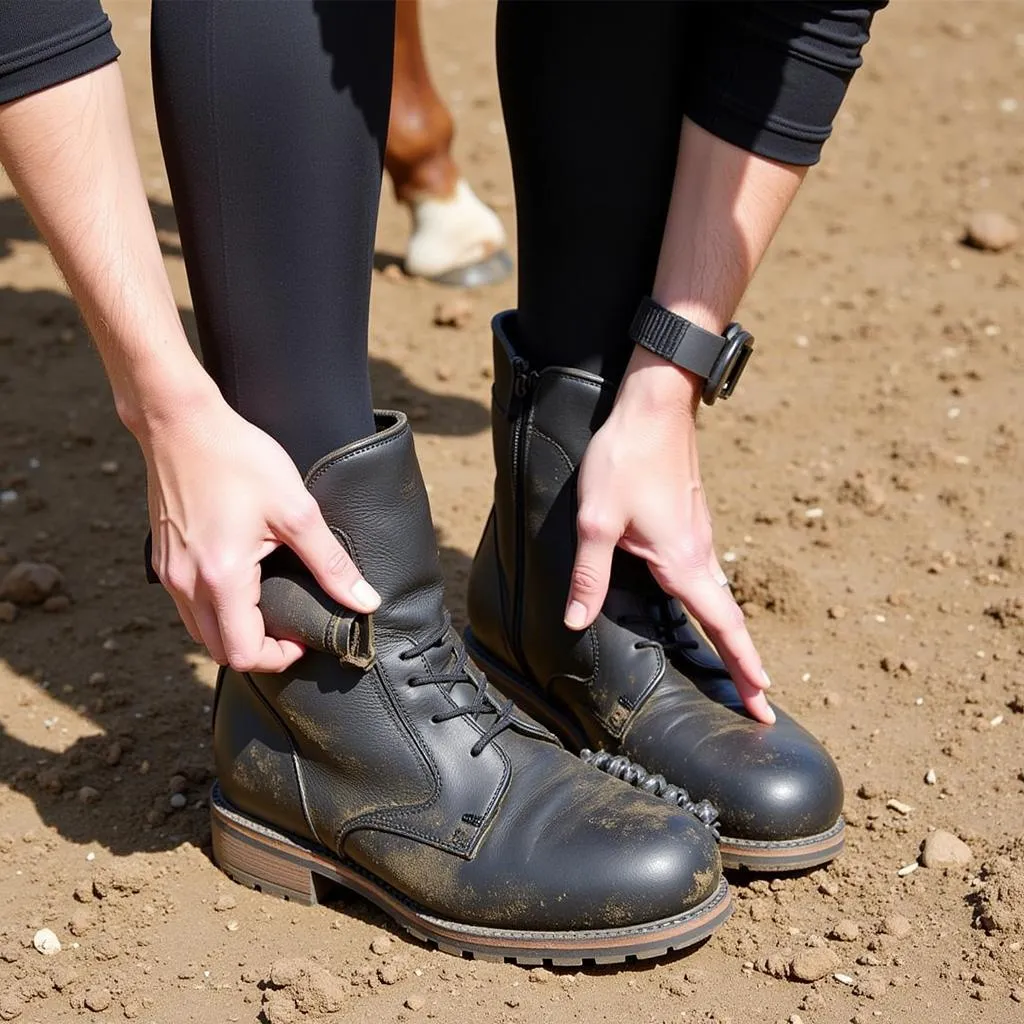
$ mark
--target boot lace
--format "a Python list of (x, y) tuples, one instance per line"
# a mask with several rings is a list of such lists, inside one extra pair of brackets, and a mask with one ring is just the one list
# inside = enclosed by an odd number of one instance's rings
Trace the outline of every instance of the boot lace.
[(470, 749), (471, 756), (476, 757), (505, 730), (514, 725), (515, 704), (511, 699), (500, 705), (490, 696), (485, 683), (478, 682), (466, 669), (468, 654), (464, 646), (451, 642), (448, 637), (451, 626), (450, 615), (446, 612), (440, 625), (420, 642), (399, 654), (400, 661), (409, 661), (420, 657), (433, 648), (442, 647), (447, 643), (456, 655), (455, 661), (450, 671), (411, 676), (407, 683), (411, 686), (416, 687), (433, 684), (442, 686), (449, 695), (456, 684), (468, 683), (474, 687), (475, 695), (470, 703), (432, 716), (431, 721), (436, 724), (470, 716), (475, 722), (480, 714), (495, 715), (495, 720)]
[(639, 650), (660, 645), (668, 654), (700, 649), (700, 643), (695, 639), (682, 639), (677, 636), (677, 631), (690, 624), (685, 612), (672, 615), (666, 621), (662, 612), (671, 606), (660, 604), (652, 607), (647, 615), (624, 615), (618, 621), (621, 626), (641, 626), (650, 628), (654, 633), (654, 638), (637, 640), (634, 646)]

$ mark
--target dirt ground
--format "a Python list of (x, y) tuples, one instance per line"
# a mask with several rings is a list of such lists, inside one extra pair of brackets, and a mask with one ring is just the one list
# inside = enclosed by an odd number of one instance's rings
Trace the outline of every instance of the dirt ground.
[[(0, 1021), (138, 1020), (144, 1024), (319, 1021), (557, 1022), (924, 1022), (1024, 1020), (1024, 546), (1022, 457), (1024, 242), (997, 254), (963, 246), (963, 226), (974, 212), (993, 209), (1024, 223), (1024, 3), (904, 3), (884, 12), (834, 135), (742, 307), (759, 347), (737, 399), (706, 418), (702, 444), (719, 545), (784, 704), (829, 744), (847, 779), (848, 852), (827, 870), (776, 880), (735, 878), (736, 914), (702, 949), (658, 964), (565, 973), (459, 961), (408, 942), (376, 910), (354, 899), (334, 907), (300, 908), (234, 886), (210, 862), (207, 805), (212, 665), (188, 640), (163, 592), (144, 583), (140, 560), (145, 521), (142, 460), (116, 419), (100, 369), (64, 288), (7, 184), (0, 189), (0, 567), (26, 559), (57, 565), (68, 597), (0, 624)], [(473, 312), (462, 330), (433, 326), (434, 306), (453, 294), (382, 269), (375, 275), (372, 344), (377, 403), (409, 411), (429, 486), (456, 618), (461, 619), (467, 567), (488, 507), (491, 471), (487, 418), (490, 313), (515, 303), (513, 282), (468, 297)], [(459, 124), (458, 154), (473, 183), (512, 228), (511, 185), (491, 57), (492, 5), (434, 0), (425, 11), (430, 61)], [(184, 316), (190, 308), (149, 95), (146, 4), (111, 2), (149, 193)], [(973, 855), (963, 866), (904, 871), (934, 829), (959, 835)], [(379, 240), (382, 268), (404, 246), (406, 220), (386, 193)], [(794, 954), (808, 947), (830, 967), (813, 985), (786, 979)], [(64, 948), (44, 957), (31, 944), (37, 929), (51, 928)]]

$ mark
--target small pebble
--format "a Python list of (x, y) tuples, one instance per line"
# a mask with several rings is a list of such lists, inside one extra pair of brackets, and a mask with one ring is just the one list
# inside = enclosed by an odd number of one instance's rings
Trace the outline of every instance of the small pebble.
[(224, 894), (219, 897), (215, 903), (214, 908), (215, 912), (224, 912), (233, 909), (237, 906), (237, 900), (232, 894)]
[(86, 804), (92, 804), (97, 802), (100, 798), (100, 794), (98, 790), (93, 787), (87, 785), (81, 787), (77, 793), (79, 802)]
[(84, 998), (85, 1006), (93, 1012), (102, 1012), (106, 1010), (111, 1006), (112, 998), (110, 991), (105, 988), (94, 988), (86, 991)]
[(937, 772), (931, 767), (926, 773), (924, 780), (927, 785), (935, 785), (937, 782)]
[(908, 815), (912, 812), (913, 808), (912, 806), (895, 799), (891, 799), (887, 802), (886, 807), (904, 816)]
[(994, 211), (981, 211), (972, 216), (966, 227), (964, 242), (971, 247), (986, 251), (998, 252), (1014, 246), (1019, 237), (1019, 230), (1016, 224), (1002, 213)]
[(852, 986), (854, 983), (854, 979), (849, 975), (842, 973), (834, 973), (833, 977), (838, 983), (848, 986)]
[(905, 877), (916, 871), (920, 867), (919, 863), (915, 861), (907, 864), (902, 867), (896, 872), (899, 877)]
[(61, 944), (55, 933), (49, 929), (45, 928), (37, 931), (33, 938), (33, 946), (39, 952), (45, 955), (53, 955), (61, 951)]
[(903, 938), (910, 934), (912, 930), (912, 925), (908, 918), (901, 915), (889, 915), (883, 921), (881, 927), (882, 933), (897, 938)]
[(828, 937), (834, 940), (844, 942), (854, 942), (860, 937), (860, 930), (859, 926), (856, 922), (847, 919), (838, 922), (830, 931)]
[(378, 956), (382, 956), (388, 953), (392, 947), (392, 941), (387, 935), (379, 935), (373, 939), (370, 945), (371, 951)]
[(12, 624), (16, 620), (18, 612), (17, 606), (13, 602), (7, 601), (0, 601), (0, 623)]
[(466, 326), (473, 314), (473, 305), (469, 300), (460, 297), (442, 302), (436, 305), (433, 317), (433, 323), (437, 326), (451, 327), (458, 330)]
[(187, 804), (187, 799), (185, 795), (181, 793), (175, 793), (170, 798), (169, 803), (172, 809), (179, 810), (184, 808)]
[(407, 1009), (415, 1012), (423, 1009), (426, 1003), (425, 998), (419, 994), (413, 994), (406, 999), (404, 1004)]
[(932, 868), (960, 867), (969, 863), (972, 858), (972, 852), (969, 846), (956, 836), (943, 830), (939, 830), (928, 835), (923, 843), (920, 862), (923, 867)]

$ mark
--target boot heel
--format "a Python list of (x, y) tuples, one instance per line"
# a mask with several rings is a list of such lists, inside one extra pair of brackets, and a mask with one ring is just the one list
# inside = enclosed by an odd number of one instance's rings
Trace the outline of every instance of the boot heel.
[(257, 827), (248, 826), (226, 803), (215, 785), (211, 798), (211, 832), (214, 862), (233, 880), (249, 888), (305, 905), (314, 905), (324, 901), (336, 886), (313, 870), (314, 863), (300, 847)]

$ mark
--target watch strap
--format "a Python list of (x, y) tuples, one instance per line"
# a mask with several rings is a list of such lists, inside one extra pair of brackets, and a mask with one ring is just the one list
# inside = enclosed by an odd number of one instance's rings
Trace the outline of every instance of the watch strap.
[(727, 338), (707, 330), (665, 308), (649, 297), (644, 297), (633, 319), (629, 332), (630, 341), (705, 379), (710, 377), (723, 351), (729, 343)]

